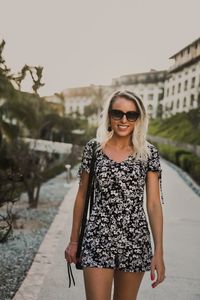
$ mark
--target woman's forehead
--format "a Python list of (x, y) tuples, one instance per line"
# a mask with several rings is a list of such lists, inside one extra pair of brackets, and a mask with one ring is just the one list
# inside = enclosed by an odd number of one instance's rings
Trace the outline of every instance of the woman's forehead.
[(116, 97), (116, 98), (112, 104), (112, 108), (119, 109), (124, 109), (122, 108), (126, 109), (125, 108), (129, 110), (135, 110), (137, 107), (133, 100), (126, 99), (126, 98), (122, 96), (123, 97)]

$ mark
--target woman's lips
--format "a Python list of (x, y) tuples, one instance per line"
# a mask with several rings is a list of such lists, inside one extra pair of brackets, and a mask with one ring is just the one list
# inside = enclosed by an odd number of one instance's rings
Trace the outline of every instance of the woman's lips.
[(118, 125), (118, 128), (121, 130), (125, 130), (130, 126), (126, 125)]

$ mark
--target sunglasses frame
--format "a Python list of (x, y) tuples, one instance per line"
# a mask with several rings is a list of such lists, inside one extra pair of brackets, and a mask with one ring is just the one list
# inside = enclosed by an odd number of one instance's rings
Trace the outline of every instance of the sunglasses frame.
[[(126, 112), (126, 113), (120, 110), (116, 109), (111, 109), (110, 111), (109, 109), (109, 114), (112, 119), (117, 120), (121, 120), (124, 116), (125, 115), (127, 120), (130, 122), (132, 122), (136, 121), (139, 117), (140, 116), (139, 112), (135, 111), (130, 111)], [(116, 111), (121, 114), (121, 117), (118, 118), (112, 115), (112, 111), (113, 112)], [(131, 114), (134, 113), (135, 117), (135, 119), (130, 119), (130, 112)]]

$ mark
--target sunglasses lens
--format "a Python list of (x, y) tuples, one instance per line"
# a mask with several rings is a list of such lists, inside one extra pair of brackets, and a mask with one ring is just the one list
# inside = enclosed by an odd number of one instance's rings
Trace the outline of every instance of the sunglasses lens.
[(120, 120), (123, 116), (123, 112), (119, 110), (111, 110), (110, 113), (111, 117), (116, 120)]
[(134, 112), (130, 111), (131, 112), (127, 112), (126, 115), (128, 120), (131, 121), (136, 121), (138, 119), (139, 115), (139, 113), (135, 111)]

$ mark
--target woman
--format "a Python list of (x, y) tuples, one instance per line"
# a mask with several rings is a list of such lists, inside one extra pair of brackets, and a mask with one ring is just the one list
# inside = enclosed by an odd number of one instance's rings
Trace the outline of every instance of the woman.
[[(161, 170), (159, 156), (157, 149), (146, 141), (147, 123), (147, 115), (143, 104), (139, 97), (132, 92), (126, 90), (115, 92), (108, 101), (102, 116), (102, 121), (97, 131), (97, 143), (95, 167), (95, 194), (92, 212), (85, 231), (82, 250), (82, 262), (87, 300), (110, 300), (112, 284), (114, 279), (114, 287), (113, 300), (135, 300), (145, 271), (150, 271), (153, 289), (163, 281), (165, 276), (165, 268), (163, 258), (163, 219), (160, 198), (159, 180), (161, 180)], [(82, 214), (90, 169), (90, 165), (95, 139), (87, 143), (84, 150), (82, 161), (79, 171), (80, 177), (80, 183), (75, 203), (70, 241), (65, 251), (66, 261), (76, 263), (76, 252)], [(146, 185), (147, 211), (154, 242), (154, 250), (152, 254), (149, 228), (143, 208), (143, 195), (145, 183)]]

